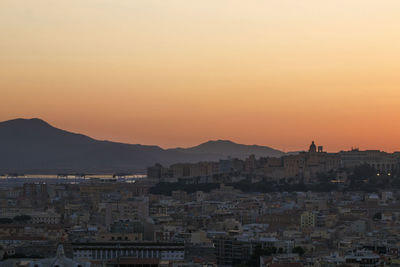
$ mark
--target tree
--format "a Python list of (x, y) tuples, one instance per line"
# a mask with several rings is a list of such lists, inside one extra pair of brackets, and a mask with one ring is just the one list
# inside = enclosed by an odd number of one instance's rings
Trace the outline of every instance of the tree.
[(30, 219), (31, 221), (31, 216), (27, 215), (19, 215), (17, 216), (16, 216), (12, 219), (16, 222), (21, 223), (27, 223)]
[(376, 176), (376, 171), (374, 168), (367, 164), (363, 164), (355, 167), (353, 172), (353, 176), (357, 179), (368, 179), (373, 177)]
[(277, 253), (277, 248), (275, 247), (269, 247), (263, 248), (259, 245), (258, 244), (255, 248), (251, 258), (249, 262), (248, 263), (249, 266), (259, 266), (260, 264), (260, 257), (263, 256), (270, 256)]
[(9, 224), (13, 223), (13, 220), (9, 218), (0, 218), (0, 224)]
[(317, 181), (320, 183), (329, 183), (331, 177), (330, 177), (328, 173), (324, 172), (320, 172), (316, 174), (317, 178)]
[(363, 165), (356, 166), (353, 170), (353, 174), (349, 176), (350, 182), (350, 187), (360, 189), (360, 187), (364, 185), (364, 180), (373, 180), (374, 177), (375, 179), (376, 174), (376, 170), (372, 167), (367, 164), (363, 164)]
[(382, 213), (379, 212), (377, 213), (373, 216), (373, 220), (381, 220), (382, 218)]
[(305, 251), (302, 247), (298, 246), (297, 246), (293, 248), (292, 253), (296, 253), (300, 255), (300, 256), (304, 255)]

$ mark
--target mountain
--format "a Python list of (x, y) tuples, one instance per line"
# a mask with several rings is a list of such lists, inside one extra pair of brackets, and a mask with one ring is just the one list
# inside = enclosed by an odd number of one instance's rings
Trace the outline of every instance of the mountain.
[(279, 157), (285, 154), (281, 151), (273, 149), (269, 147), (256, 145), (248, 145), (238, 144), (228, 140), (212, 140), (191, 148), (179, 148), (176, 150), (192, 154), (208, 154), (220, 159), (229, 157), (236, 158), (245, 158), (252, 154), (258, 157), (263, 157), (267, 156), (274, 157)]
[(210, 141), (195, 147), (189, 148), (165, 149), (155, 146), (122, 143), (96, 140), (87, 136), (66, 131), (56, 128), (41, 119), (15, 119), (0, 123), (0, 173), (18, 172), (31, 173), (89, 172), (98, 173), (129, 172), (143, 172), (149, 166), (159, 163), (168, 165), (179, 162), (193, 162), (224, 159), (229, 156), (243, 158), (251, 154), (258, 156), (280, 156), (284, 153), (267, 147), (257, 146), (251, 146), (236, 144), (230, 141)]

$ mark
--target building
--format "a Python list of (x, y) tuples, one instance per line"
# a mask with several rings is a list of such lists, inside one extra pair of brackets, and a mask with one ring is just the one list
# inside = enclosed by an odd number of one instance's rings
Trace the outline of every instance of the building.
[(365, 250), (360, 250), (345, 256), (345, 263), (348, 265), (358, 267), (370, 267), (381, 266), (380, 260), (380, 256), (369, 251)]
[(316, 215), (314, 212), (310, 211), (306, 211), (302, 213), (300, 217), (300, 225), (302, 229), (306, 229), (313, 228), (316, 226)]
[(93, 242), (91, 243), (72, 243), (74, 259), (79, 260), (110, 260), (122, 257), (133, 257), (141, 259), (149, 259), (172, 260), (176, 261), (183, 260), (185, 255), (184, 243), (144, 242)]
[(82, 262), (71, 259), (65, 257), (64, 249), (62, 245), (59, 245), (57, 249), (56, 257), (37, 260), (30, 262), (29, 267), (89, 267), (91, 266), (90, 262)]
[(212, 239), (214, 244), (217, 262), (218, 266), (233, 266), (244, 263), (250, 259), (252, 252), (251, 244), (246, 242), (237, 240), (234, 238), (227, 236), (218, 236)]
[(362, 151), (358, 149), (353, 149), (349, 151), (342, 151), (339, 153), (341, 161), (342, 167), (348, 168), (352, 168), (361, 165), (366, 164), (373, 168), (379, 172), (389, 173), (393, 172), (399, 168), (399, 158), (396, 154), (392, 154), (384, 152), (377, 150), (368, 150)]

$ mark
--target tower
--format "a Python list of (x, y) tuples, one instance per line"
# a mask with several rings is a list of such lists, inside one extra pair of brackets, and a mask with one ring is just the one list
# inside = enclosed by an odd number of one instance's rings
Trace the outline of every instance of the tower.
[(309, 152), (312, 153), (313, 153), (317, 152), (317, 148), (313, 140), (312, 143), (309, 148)]

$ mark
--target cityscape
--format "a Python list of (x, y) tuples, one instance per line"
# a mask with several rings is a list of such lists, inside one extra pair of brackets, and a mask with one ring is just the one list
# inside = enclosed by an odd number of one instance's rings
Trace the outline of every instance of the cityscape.
[(56, 175), (3, 175), (0, 180), (1, 211), (0, 218), (1, 266), (47, 266), (51, 262), (59, 262), (59, 266), (356, 266), (376, 266), (400, 264), (400, 212), (399, 208), (400, 190), (400, 152), (388, 153), (376, 150), (364, 150), (354, 149), (337, 153), (328, 153), (313, 141), (305, 151), (279, 157), (256, 157), (250, 154), (246, 159), (230, 158), (215, 162), (177, 163), (167, 167), (158, 164), (148, 167), (146, 175), (115, 174), (111, 175), (60, 174)]
[(130, 0), (0, 0), (0, 267), (400, 267), (400, 0), (395, 0)]

